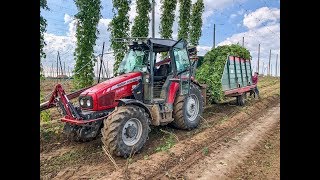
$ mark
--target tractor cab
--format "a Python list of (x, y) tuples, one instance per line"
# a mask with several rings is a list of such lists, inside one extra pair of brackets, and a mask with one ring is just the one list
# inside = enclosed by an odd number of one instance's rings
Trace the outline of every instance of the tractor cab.
[(167, 39), (150, 38), (145, 40), (139, 40), (135, 42), (129, 42), (129, 50), (120, 64), (118, 70), (118, 75), (134, 72), (142, 72), (142, 78), (138, 86), (135, 90), (142, 96), (134, 92), (135, 99), (141, 101), (146, 104), (160, 104), (167, 103), (172, 104), (174, 95), (176, 92), (169, 90), (178, 87), (180, 94), (183, 95), (187, 94), (190, 84), (191, 64), (189, 59), (186, 41), (182, 39), (178, 41)]

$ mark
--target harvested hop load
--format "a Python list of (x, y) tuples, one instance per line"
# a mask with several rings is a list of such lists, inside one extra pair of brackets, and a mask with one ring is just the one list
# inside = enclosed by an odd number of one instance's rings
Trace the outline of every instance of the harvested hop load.
[(200, 67), (197, 69), (196, 74), (196, 80), (200, 82), (200, 83), (207, 84), (208, 86), (208, 90), (210, 94), (210, 99), (208, 100), (218, 102), (224, 99), (224, 95), (222, 87), (222, 81), (221, 81), (225, 66), (226, 62), (227, 62), (228, 56), (236, 56), (245, 59), (251, 59), (251, 56), (249, 51), (245, 48), (241, 46), (236, 44), (231, 44), (233, 45), (229, 45), (219, 46), (209, 51), (205, 54), (204, 59)]

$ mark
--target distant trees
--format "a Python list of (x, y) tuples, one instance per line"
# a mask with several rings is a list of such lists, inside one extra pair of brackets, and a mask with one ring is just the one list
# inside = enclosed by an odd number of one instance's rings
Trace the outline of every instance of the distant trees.
[(173, 30), (172, 29), (175, 16), (175, 12), (177, 1), (178, 0), (163, 0), (161, 1), (162, 3), (161, 7), (162, 13), (160, 19), (160, 34), (162, 38), (172, 38), (172, 34)]
[(179, 19), (179, 24), (178, 35), (178, 39), (182, 38), (186, 40), (188, 40), (189, 28), (190, 16), (191, 4), (191, 0), (180, 0), (180, 7), (179, 14), (180, 12)]
[(190, 44), (196, 46), (199, 44), (199, 40), (201, 36), (202, 20), (202, 14), (204, 10), (204, 5), (203, 0), (197, 0), (195, 4), (192, 5), (191, 19), (190, 22), (191, 27), (190, 30)]
[[(43, 49), (46, 44), (44, 40), (44, 32), (46, 32), (46, 30), (47, 22), (45, 18), (40, 14), (40, 78), (42, 75), (42, 66), (41, 59), (46, 58), (46, 55)], [(47, 0), (40, 0), (40, 13), (42, 8), (44, 10), (49, 10), (49, 9), (47, 5)]]
[(137, 15), (134, 20), (134, 23), (132, 27), (131, 34), (132, 37), (148, 37), (149, 29), (149, 21), (150, 21), (149, 17), (149, 13), (151, 9), (151, 5), (150, 0), (137, 0), (137, 4), (136, 9)]
[(129, 24), (130, 26), (128, 11), (129, 13), (130, 8), (129, 3), (130, 5), (131, 1), (125, 0), (113, 0), (113, 8), (114, 16), (110, 24), (109, 25), (108, 29), (111, 33), (110, 37), (111, 47), (113, 49), (114, 53), (115, 60), (114, 65), (114, 75), (117, 75), (117, 72), (119, 65), (123, 58), (125, 54), (127, 47), (128, 46), (124, 43), (119, 42), (115, 41), (115, 38), (119, 38), (128, 37), (129, 35)]
[(93, 84), (93, 79), (94, 75), (93, 70), (94, 62), (93, 64), (94, 54), (93, 56), (94, 51), (93, 48), (96, 43), (97, 35), (98, 31), (97, 26), (101, 17), (101, 11), (100, 13), (101, 5), (101, 0), (75, 0), (75, 3), (79, 11), (75, 16), (77, 23), (76, 35), (77, 41), (77, 46), (74, 53), (76, 63), (75, 66), (74, 72), (76, 72), (74, 75), (74, 88), (81, 88), (89, 86)]

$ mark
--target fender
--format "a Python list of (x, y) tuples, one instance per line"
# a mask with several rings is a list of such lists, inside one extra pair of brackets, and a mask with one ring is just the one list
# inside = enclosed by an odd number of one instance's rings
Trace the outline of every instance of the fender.
[(191, 77), (191, 82), (195, 83), (194, 84), (198, 85), (200, 89), (205, 88), (206, 88), (206, 85), (202, 84), (201, 84), (193, 77)]
[(115, 100), (119, 102), (118, 105), (119, 106), (134, 105), (138, 106), (144, 109), (148, 114), (151, 119), (151, 116), (152, 118), (151, 113), (149, 109), (145, 104), (140, 101), (133, 99), (117, 99), (119, 100)]
[[(176, 96), (178, 92), (179, 88), (179, 83), (175, 82), (171, 82), (170, 86), (169, 84), (169, 89), (167, 101), (168, 104), (173, 104)], [(201, 84), (192, 77), (191, 78), (191, 82), (198, 86), (201, 90), (206, 88), (206, 86)]]
[(167, 97), (167, 103), (169, 104), (173, 104), (175, 99), (175, 97), (177, 93), (177, 92), (179, 89), (179, 83), (177, 82), (171, 82), (169, 86), (169, 89)]

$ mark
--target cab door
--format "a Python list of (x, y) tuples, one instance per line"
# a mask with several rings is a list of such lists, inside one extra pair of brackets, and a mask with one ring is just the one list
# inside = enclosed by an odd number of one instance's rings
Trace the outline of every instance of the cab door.
[(187, 45), (186, 41), (182, 39), (180, 39), (173, 47), (173, 55), (176, 69), (175, 67), (175, 70), (176, 78), (178, 78), (180, 83), (179, 82), (180, 88), (180, 94), (183, 95), (189, 94), (190, 88), (190, 72), (191, 70), (190, 65), (191, 67), (189, 56), (188, 57)]

